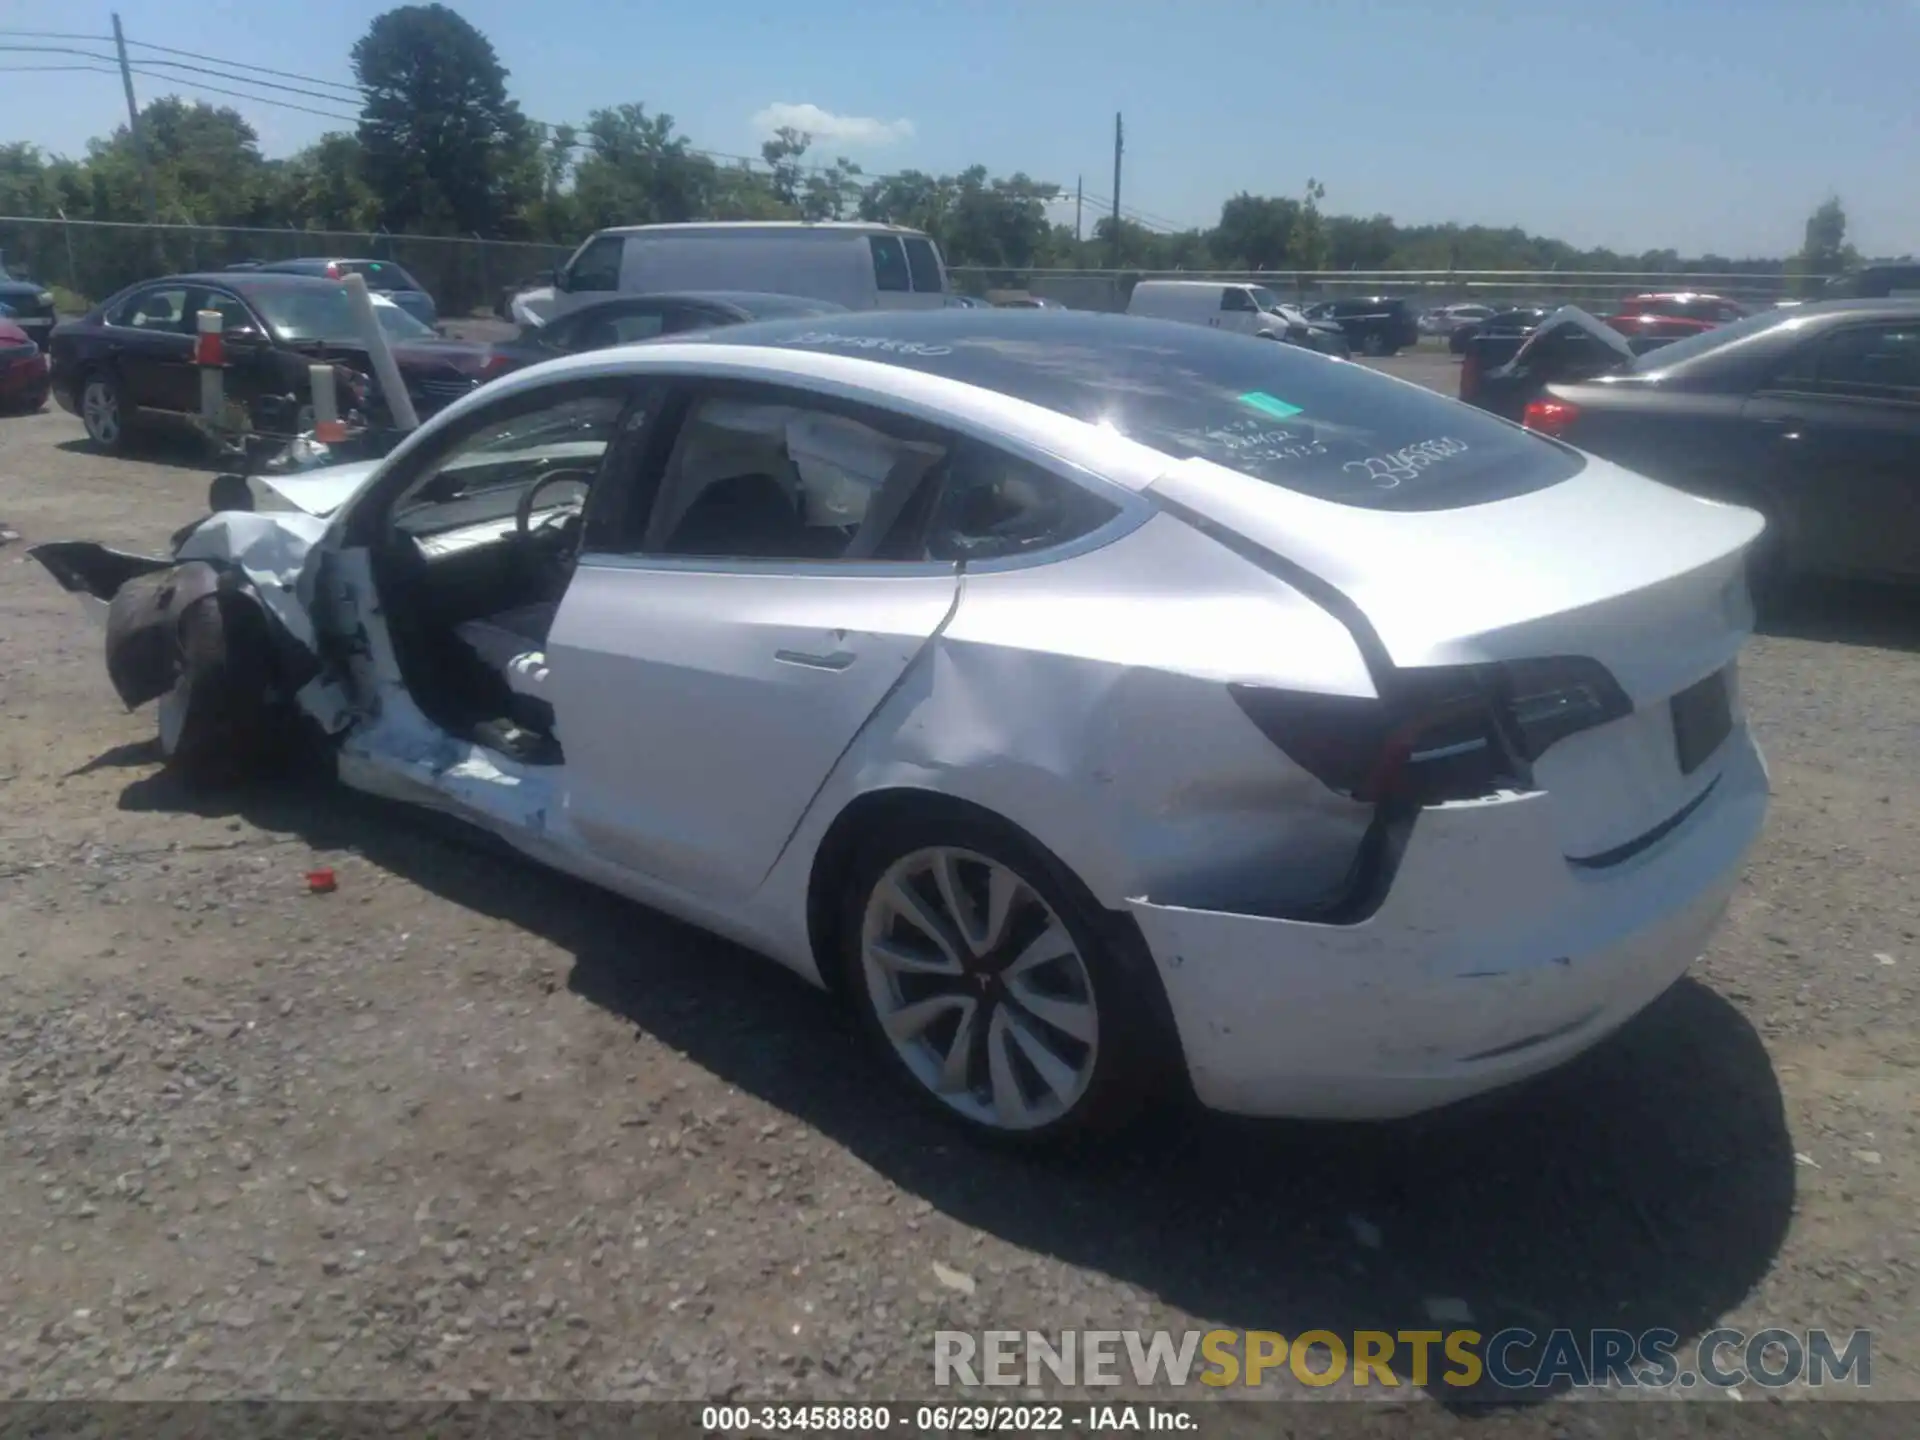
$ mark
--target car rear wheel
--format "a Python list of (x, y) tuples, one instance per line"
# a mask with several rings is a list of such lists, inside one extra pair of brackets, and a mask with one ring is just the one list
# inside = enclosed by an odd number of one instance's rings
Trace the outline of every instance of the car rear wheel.
[(851, 864), (841, 931), (845, 984), (876, 1047), (916, 1093), (984, 1139), (1035, 1147), (1114, 1128), (1134, 1113), (1164, 1059), (1148, 997), (1158, 975), (1107, 940), (1098, 904), (1053, 858), (1012, 829), (968, 813), (903, 818), (883, 824)]
[(1362, 346), (1363, 353), (1371, 357), (1381, 357), (1389, 353), (1389, 347), (1384, 336), (1376, 332), (1367, 334), (1363, 339)]
[(93, 372), (86, 377), (81, 387), (80, 406), (81, 418), (88, 437), (97, 445), (106, 450), (117, 450), (124, 441), (125, 431), (123, 407), (119, 387), (112, 377), (102, 372)]

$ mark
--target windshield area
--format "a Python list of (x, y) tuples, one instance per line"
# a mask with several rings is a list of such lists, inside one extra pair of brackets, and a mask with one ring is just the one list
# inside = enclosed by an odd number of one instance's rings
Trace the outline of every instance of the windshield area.
[(1285, 308), (1277, 295), (1264, 287), (1254, 286), (1249, 288), (1256, 305), (1262, 312), (1279, 315), (1285, 314)]
[[(323, 344), (356, 345), (361, 343), (352, 308), (344, 290), (333, 286), (272, 286), (254, 291), (248, 296), (278, 340), (289, 345)], [(434, 331), (391, 302), (376, 301), (373, 309), (388, 338), (402, 341), (433, 338)]]

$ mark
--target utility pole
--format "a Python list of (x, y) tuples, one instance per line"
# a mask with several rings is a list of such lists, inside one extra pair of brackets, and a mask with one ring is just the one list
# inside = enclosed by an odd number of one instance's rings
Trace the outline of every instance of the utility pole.
[[(147, 215), (150, 228), (158, 225), (155, 184), (150, 160), (145, 146), (120, 17), (116, 12), (111, 15), (113, 34), (128, 112), (130, 136), (135, 155), (143, 176)], [(154, 246), (158, 247), (160, 235), (156, 227), (150, 230)]]
[(1081, 243), (1082, 235), (1083, 177), (1076, 176), (1076, 218), (1075, 229), (1076, 247)]
[(1121, 219), (1120, 205), (1123, 145), (1123, 126), (1121, 114), (1116, 111), (1114, 137), (1114, 163), (1111, 249), (1112, 255), (1112, 266), (1115, 270), (1120, 267), (1122, 255)]

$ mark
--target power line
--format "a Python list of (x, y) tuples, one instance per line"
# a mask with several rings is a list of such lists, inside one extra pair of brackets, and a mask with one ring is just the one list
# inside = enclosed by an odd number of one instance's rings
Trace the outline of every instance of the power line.
[[(244, 74), (236, 74), (180, 62), (140, 57), (134, 61), (134, 67), (142, 73), (157, 73), (147, 67), (183, 70), (264, 89), (277, 90), (338, 104), (348, 103), (344, 98), (298, 87), (290, 86)], [(117, 64), (117, 57), (84, 50), (69, 46), (20, 46), (0, 44), (0, 50), (71, 55), (87, 59)]]
[[(169, 85), (212, 93), (352, 124), (360, 117), (336, 111), (326, 111), (274, 98), (228, 89), (203, 82), (154, 71), (136, 63), (128, 67), (133, 73), (165, 82)], [(119, 68), (113, 64), (63, 64), (6, 66), (0, 68), (13, 73), (59, 73), (86, 72), (119, 75)]]
[(135, 47), (236, 69), (247, 69), (260, 73), (346, 91), (356, 95), (365, 93), (365, 88), (355, 83), (337, 82), (294, 72), (287, 72), (247, 62), (229, 60), (192, 51), (145, 42), (129, 40), (128, 44)]

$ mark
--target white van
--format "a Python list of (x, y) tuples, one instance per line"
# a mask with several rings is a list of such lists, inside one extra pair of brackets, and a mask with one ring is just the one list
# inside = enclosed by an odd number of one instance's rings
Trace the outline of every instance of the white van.
[(1201, 325), (1278, 340), (1287, 340), (1296, 323), (1286, 312), (1287, 308), (1275, 293), (1259, 285), (1202, 281), (1144, 280), (1135, 284), (1127, 308), (1127, 314)]
[(540, 324), (560, 313), (620, 293), (703, 290), (775, 292), (831, 301), (855, 310), (886, 308), (940, 308), (946, 305), (946, 276), (937, 246), (924, 233), (891, 225), (851, 222), (717, 222), (620, 227), (599, 231), (585, 241), (557, 273), (554, 285), (524, 292), (512, 302), (513, 318), (523, 324)]

